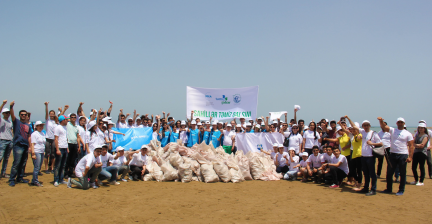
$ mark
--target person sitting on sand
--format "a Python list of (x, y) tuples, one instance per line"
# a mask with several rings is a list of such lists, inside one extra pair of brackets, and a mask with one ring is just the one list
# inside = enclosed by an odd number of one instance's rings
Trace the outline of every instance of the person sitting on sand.
[(322, 165), (324, 162), (323, 158), (320, 154), (319, 156), (319, 147), (315, 145), (315, 146), (312, 147), (313, 153), (307, 160), (307, 168), (306, 172), (303, 173), (305, 178), (307, 179), (308, 177), (315, 178), (314, 181), (314, 182), (319, 183), (321, 178), (322, 178), (322, 170), (320, 169)]
[(132, 156), (132, 158), (129, 164), (133, 181), (137, 181), (140, 179), (142, 180), (145, 175), (149, 173), (147, 169), (146, 170), (147, 160), (148, 145), (143, 145), (140, 150), (135, 151)]
[(287, 165), (287, 160), (289, 156), (287, 152), (284, 151), (284, 147), (282, 144), (278, 144), (278, 153), (277, 153), (275, 158), (276, 172), (278, 173), (282, 173), (283, 176), (289, 169)]
[(295, 155), (295, 149), (296, 148), (292, 147), (290, 148), (289, 149), (289, 158), (286, 159), (289, 166), (289, 171), (284, 175), (284, 179), (287, 180), (296, 180), (300, 165), (299, 162), (299, 157)]
[(333, 184), (329, 187), (332, 188), (337, 188), (341, 185), (342, 181), (348, 174), (349, 173), (348, 162), (345, 156), (340, 154), (340, 150), (338, 147), (334, 147), (336, 148), (333, 148), (333, 153), (335, 156), (332, 161), (331, 163), (327, 163), (322, 166), (329, 170), (325, 173), (325, 179), (327, 180), (331, 180)]

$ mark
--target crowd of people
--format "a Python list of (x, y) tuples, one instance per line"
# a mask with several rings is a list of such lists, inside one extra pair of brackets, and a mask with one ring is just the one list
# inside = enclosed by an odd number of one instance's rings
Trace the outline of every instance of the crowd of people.
[[(156, 115), (125, 114), (121, 108), (115, 124), (111, 117), (113, 104), (110, 100), (110, 108), (105, 111), (92, 109), (87, 117), (82, 107), (84, 103), (79, 103), (77, 111), (66, 115), (68, 104), (57, 111), (49, 109), (49, 102), (45, 102), (45, 121), (30, 122), (30, 112), (21, 109), (16, 118), (14, 109), (15, 101), (11, 102), (9, 108), (5, 107), (8, 100), (4, 100), (0, 108), (2, 115), (0, 119), (0, 163), (3, 159), (1, 178), (9, 177), (9, 186), (13, 186), (17, 183), (28, 183), (32, 186), (43, 187), (37, 176), (53, 173), (54, 187), (64, 183), (69, 187), (76, 186), (83, 189), (98, 188), (101, 184), (118, 185), (122, 182), (142, 180), (148, 172), (146, 168), (150, 146), (144, 144), (139, 150), (131, 151), (126, 155), (123, 147), (112, 148), (115, 142), (114, 135), (125, 135), (112, 128), (152, 128), (152, 139), (159, 141), (163, 147), (170, 143), (181, 141), (187, 148), (202, 143), (216, 147), (223, 147), (226, 154), (237, 153), (236, 135), (246, 133), (256, 133), (260, 132), (279, 133), (284, 136), (284, 143), (273, 143), (273, 151), (260, 151), (272, 158), (276, 167), (276, 172), (281, 173), (286, 180), (299, 180), (305, 182), (311, 180), (317, 183), (325, 182), (332, 188), (338, 188), (347, 177), (346, 184), (353, 185), (353, 190), (371, 196), (377, 193), (377, 179), (381, 174), (384, 158), (387, 162), (386, 189), (381, 193), (392, 193), (393, 177), (400, 185), (396, 195), (403, 195), (405, 190), (407, 164), (411, 162), (414, 179), (410, 184), (423, 186), (426, 175), (425, 165), (427, 161), (429, 179), (432, 174), (430, 139), (432, 135), (424, 120), (419, 121), (415, 136), (406, 130), (404, 118), (397, 118), (396, 128), (390, 127), (381, 116), (377, 118), (382, 130), (377, 133), (372, 130), (368, 119), (360, 123), (354, 122), (347, 116), (340, 117), (339, 121), (323, 119), (318, 122), (311, 121), (307, 126), (304, 120), (297, 120), (297, 109), (294, 110), (294, 118), (289, 121), (285, 113), (285, 121), (278, 119), (269, 122), (269, 117), (260, 117), (254, 120), (247, 120), (243, 117), (227, 122), (222, 122), (212, 118), (208, 121), (202, 121), (198, 118), (194, 119), (192, 110), (190, 119), (176, 120), (168, 114)], [(34, 167), (32, 181), (25, 180), (25, 169), (30, 153)], [(13, 152), (13, 163), (9, 176), (5, 172), (11, 152)], [(418, 166), (420, 170), (420, 177), (417, 171)]]

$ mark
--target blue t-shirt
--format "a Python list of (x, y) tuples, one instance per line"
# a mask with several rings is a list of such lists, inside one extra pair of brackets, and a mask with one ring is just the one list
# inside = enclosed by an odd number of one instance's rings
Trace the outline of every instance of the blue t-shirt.
[(177, 139), (179, 139), (179, 133), (171, 132), (170, 135), (169, 142), (177, 142)]
[(210, 141), (210, 132), (206, 131), (205, 130), (202, 136), (202, 141), (200, 142), (204, 142), (208, 145)]
[(169, 131), (165, 131), (165, 138), (164, 136), (161, 140), (161, 146), (163, 147), (167, 145), (168, 143), (170, 133)]
[(188, 147), (191, 147), (197, 143), (199, 139), (198, 140), (199, 129), (195, 129), (195, 130), (190, 129), (190, 131), (188, 137)]
[(220, 138), (221, 132), (218, 130), (214, 131), (212, 131), (212, 135), (211, 137), (213, 146), (216, 148), (216, 147), (220, 146), (220, 142), (218, 140), (219, 136)]
[(13, 144), (18, 144), (26, 146), (29, 146), (28, 138), (32, 133), (31, 128), (29, 124), (22, 123), (19, 119), (16, 118), (14, 122), (13, 120), (13, 129), (14, 133)]

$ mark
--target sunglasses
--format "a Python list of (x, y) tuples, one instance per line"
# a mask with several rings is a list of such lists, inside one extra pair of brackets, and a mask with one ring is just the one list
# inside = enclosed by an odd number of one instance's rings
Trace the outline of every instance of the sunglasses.
[(20, 116), (27, 116), (27, 114), (20, 114)]
[(74, 116), (72, 117), (72, 116), (69, 118), (77, 118)]

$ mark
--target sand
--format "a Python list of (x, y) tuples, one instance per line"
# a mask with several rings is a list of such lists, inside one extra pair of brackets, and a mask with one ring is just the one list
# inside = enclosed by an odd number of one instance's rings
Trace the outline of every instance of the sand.
[[(380, 194), (369, 197), (351, 191), (351, 186), (334, 189), (312, 183), (302, 183), (298, 181), (275, 181), (271, 182), (257, 181), (249, 181), (241, 183), (209, 183), (193, 182), (189, 183), (167, 182), (123, 182), (118, 186), (105, 186), (98, 189), (81, 190), (77, 189), (67, 189), (66, 185), (52, 186), (53, 174), (45, 174), (39, 178), (44, 187), (31, 187), (27, 184), (18, 184), (14, 187), (9, 187), (6, 178), (0, 179), (0, 223), (93, 223), (97, 222), (112, 223), (230, 223), (280, 223), (293, 222), (302, 223), (306, 222), (323, 223), (351, 223), (355, 222), (368, 223), (431, 223), (432, 219), (429, 213), (432, 189), (432, 183), (431, 179), (426, 179), (423, 187), (407, 185), (405, 195), (400, 197), (394, 195)], [(378, 190), (385, 190), (385, 179), (378, 179)], [(411, 164), (408, 164), (408, 181), (413, 181), (411, 169)], [(31, 159), (27, 165), (26, 172), (34, 170)], [(10, 173), (11, 158), (6, 172)], [(394, 184), (394, 191), (398, 190), (398, 184)], [(29, 172), (26, 179), (32, 180)]]

